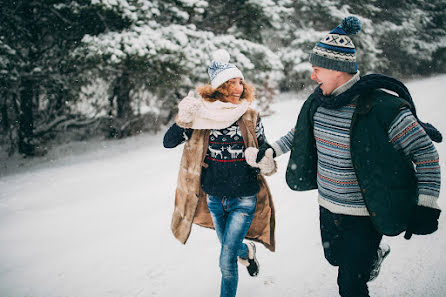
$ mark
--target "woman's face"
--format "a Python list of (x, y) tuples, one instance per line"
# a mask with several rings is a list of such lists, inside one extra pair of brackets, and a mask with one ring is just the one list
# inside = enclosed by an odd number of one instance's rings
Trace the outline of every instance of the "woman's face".
[(243, 84), (243, 80), (240, 78), (234, 78), (229, 80), (228, 79), (227, 88), (228, 98), (225, 98), (230, 102), (238, 102), (244, 90)]

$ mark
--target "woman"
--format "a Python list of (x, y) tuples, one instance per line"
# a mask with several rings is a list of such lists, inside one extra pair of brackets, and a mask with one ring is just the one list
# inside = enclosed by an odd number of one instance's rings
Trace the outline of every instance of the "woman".
[[(172, 230), (177, 239), (185, 243), (190, 234), (192, 222), (205, 227), (215, 228), (221, 247), (219, 266), (222, 274), (221, 287), (221, 297), (236, 296), (238, 280), (237, 258), (246, 266), (250, 276), (256, 276), (260, 270), (256, 257), (256, 249), (253, 242), (246, 244), (242, 242), (245, 237), (263, 243), (269, 250), (274, 251), (274, 210), (271, 195), (262, 174), (272, 174), (275, 170), (275, 166), (264, 167), (262, 172), (246, 163), (244, 152), (247, 147), (257, 147), (265, 141), (263, 126), (257, 112), (249, 107), (254, 98), (254, 88), (245, 82), (242, 72), (234, 65), (229, 63), (229, 54), (223, 50), (219, 50), (214, 54), (214, 58), (208, 69), (211, 84), (196, 88), (201, 98), (193, 98), (193, 91), (179, 103), (176, 123), (169, 128), (164, 137), (164, 147), (171, 148), (185, 142), (176, 191), (175, 206), (172, 221)], [(271, 155), (271, 165), (275, 164)]]

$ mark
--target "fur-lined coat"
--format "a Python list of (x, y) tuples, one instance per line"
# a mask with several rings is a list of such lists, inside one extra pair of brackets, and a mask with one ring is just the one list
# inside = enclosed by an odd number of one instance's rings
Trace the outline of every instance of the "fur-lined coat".
[[(205, 227), (214, 228), (211, 216), (208, 209), (206, 199), (206, 194), (201, 188), (201, 174), (202, 166), (207, 166), (204, 162), (208, 145), (210, 130), (193, 130), (192, 136), (185, 144), (179, 170), (175, 200), (175, 206), (172, 218), (171, 227), (174, 236), (181, 242), (185, 244), (190, 234), (193, 223)], [(274, 233), (275, 225), (275, 215), (273, 202), (271, 194), (265, 179), (262, 175), (258, 175), (258, 179), (260, 190), (257, 195), (257, 204), (255, 214), (246, 238), (262, 243), (267, 248), (273, 252), (275, 249), (275, 237)], [(239, 126), (245, 143), (245, 147), (258, 147), (257, 139), (255, 131), (258, 116), (257, 112), (252, 109), (248, 109), (238, 121)]]

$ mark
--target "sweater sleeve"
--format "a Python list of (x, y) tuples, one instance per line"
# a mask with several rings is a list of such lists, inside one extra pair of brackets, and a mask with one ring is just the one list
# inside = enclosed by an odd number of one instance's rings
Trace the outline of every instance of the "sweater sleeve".
[(415, 165), (416, 175), (418, 183), (419, 196), (418, 199), (418, 204), (427, 207), (441, 209), (436, 202), (439, 196), (441, 179), (439, 160), (439, 156), (431, 140), (417, 120), (408, 108), (403, 108), (390, 125), (388, 132), (389, 138), (396, 149), (402, 151)]
[(271, 144), (270, 143), (271, 146), (274, 150), (276, 154), (276, 157), (286, 153), (291, 150), (294, 136), (295, 130), (293, 127), (288, 133), (283, 136), (278, 140)]
[(175, 123), (166, 131), (166, 132), (164, 136), (163, 143), (164, 147), (167, 148), (173, 148), (186, 141), (191, 137), (193, 130), (191, 129), (187, 129), (180, 127)]

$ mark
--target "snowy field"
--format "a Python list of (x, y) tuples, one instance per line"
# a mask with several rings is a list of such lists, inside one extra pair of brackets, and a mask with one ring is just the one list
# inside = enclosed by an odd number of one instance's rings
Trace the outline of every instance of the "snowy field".
[[(170, 220), (173, 209), (176, 178), (182, 148), (167, 150), (162, 147), (163, 130), (159, 135), (144, 135), (118, 141), (92, 141), (88, 143), (73, 143), (55, 148), (45, 157), (28, 161), (11, 158), (0, 163), (0, 297), (136, 297), (163, 296), (207, 297), (219, 295), (220, 274), (218, 266), (219, 245), (214, 231), (194, 226), (188, 244), (182, 245), (170, 233)], [(316, 192), (294, 192), (288, 189), (284, 177), (289, 154), (278, 158), (279, 172), (268, 179), (275, 200), (277, 251), (273, 254), (258, 244), (258, 258), (260, 262), (260, 275), (256, 278), (250, 278), (244, 267), (239, 267), (240, 278), (238, 296), (275, 297), (307, 296), (337, 296), (336, 268), (330, 266), (324, 258), (320, 241)], [(415, 236), (408, 242), (400, 236), (383, 238), (392, 246), (392, 251), (384, 263), (379, 278), (369, 285), (372, 296), (446, 297), (446, 214), (441, 214), (439, 231), (429, 236)], [(409, 82), (408, 86), (415, 100), (420, 118), (435, 125), (446, 135), (446, 100), (445, 96), (446, 74), (435, 77)], [(263, 119), (268, 140), (274, 141), (294, 126), (302, 100), (293, 95), (282, 95), (280, 101), (274, 104), (275, 115)], [(445, 184), (446, 148), (445, 143), (436, 145), (441, 157), (443, 189)], [(446, 198), (444, 188), (439, 203), (446, 210)]]

